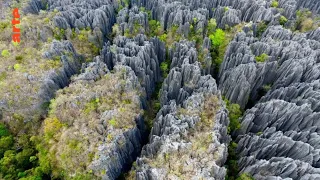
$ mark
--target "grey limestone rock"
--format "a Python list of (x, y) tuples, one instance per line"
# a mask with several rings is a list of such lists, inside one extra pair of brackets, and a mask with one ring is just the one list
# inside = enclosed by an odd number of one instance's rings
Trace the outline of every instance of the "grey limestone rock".
[(240, 172), (244, 172), (252, 174), (255, 179), (261, 179), (272, 178), (276, 176), (281, 178), (304, 179), (304, 180), (311, 179), (319, 179), (320, 169), (312, 167), (311, 165), (298, 160), (294, 160), (290, 158), (278, 157), (271, 158), (269, 161), (265, 160), (257, 160), (251, 156), (249, 157), (240, 158), (239, 163), (241, 167), (246, 167)]
[(54, 93), (59, 89), (66, 87), (70, 82), (70, 78), (74, 75), (80, 73), (81, 65), (83, 61), (83, 57), (76, 52), (72, 44), (68, 41), (63, 41), (61, 42), (57, 41), (53, 41), (52, 45), (51, 45), (50, 49), (43, 54), (44, 58), (52, 59), (58, 57), (64, 66), (57, 71), (52, 71), (45, 76), (39, 95), (43, 102), (47, 102), (54, 97)]
[(118, 64), (126, 65), (132, 68), (132, 70), (136, 73), (137, 77), (141, 80), (141, 85), (145, 88), (148, 98), (151, 95), (155, 88), (155, 84), (160, 80), (160, 73), (159, 62), (163, 62), (163, 59), (157, 59), (160, 58), (164, 58), (162, 54), (156, 54), (156, 53), (161, 53), (165, 52), (163, 44), (158, 41), (154, 39), (152, 44), (152, 41), (147, 41), (146, 36), (142, 35), (138, 35), (132, 39), (127, 38), (123, 36), (117, 36), (114, 40), (114, 44), (105, 46), (102, 51), (102, 57), (103, 61), (107, 64), (109, 69)]
[[(224, 95), (233, 102), (240, 104), (243, 109), (246, 105), (249, 96), (254, 101), (258, 100), (261, 96), (259, 93), (265, 86), (270, 85), (272, 89), (277, 89), (281, 87), (286, 87), (292, 84), (302, 82), (311, 82), (318, 79), (320, 73), (317, 73), (319, 48), (319, 42), (307, 38), (307, 36), (303, 34), (295, 34), (279, 26), (270, 26), (262, 35), (260, 39), (254, 36), (252, 32), (248, 31), (247, 33), (243, 32), (239, 33), (230, 44), (227, 50), (226, 55), (220, 69), (220, 83), (219, 87)], [(263, 63), (255, 61), (259, 57), (263, 54), (266, 54), (267, 56)], [(236, 77), (238, 83), (233, 83)], [(246, 92), (241, 94), (238, 95), (238, 92)]]
[[(141, 34), (146, 34), (149, 32), (149, 28), (148, 15), (146, 12), (141, 12), (137, 6), (135, 6), (130, 9), (127, 8), (127, 7), (120, 10), (118, 14), (117, 21), (121, 35), (124, 35), (125, 33), (130, 34), (136, 34), (134, 33)], [(139, 32), (134, 32), (137, 31)]]
[[(178, 171), (180, 177), (187, 179), (197, 179), (201, 178), (210, 179), (224, 179), (227, 170), (223, 166), (226, 160), (227, 148), (230, 138), (227, 134), (227, 127), (229, 122), (226, 109), (219, 92), (215, 81), (210, 75), (205, 76), (201, 76), (200, 64), (197, 61), (197, 56), (192, 43), (186, 41), (182, 41), (174, 45), (169, 54), (172, 59), (171, 70), (164, 82), (160, 93), (161, 109), (158, 113), (151, 132), (150, 141), (143, 149), (141, 156), (137, 160), (136, 179), (158, 179), (179, 178), (171, 171)], [(209, 121), (205, 128), (199, 131), (199, 126), (204, 125), (199, 113), (203, 113), (208, 112), (203, 108), (208, 105), (209, 111), (215, 115), (209, 117)], [(213, 137), (206, 140), (208, 141), (200, 145), (205, 148), (206, 153), (199, 153), (199, 145), (200, 139), (205, 139), (208, 137)], [(197, 168), (200, 166), (205, 168)]]

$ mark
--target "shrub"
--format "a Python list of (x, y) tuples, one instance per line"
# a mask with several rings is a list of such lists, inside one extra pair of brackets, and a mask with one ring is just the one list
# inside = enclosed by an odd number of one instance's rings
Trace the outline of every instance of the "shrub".
[(114, 127), (116, 127), (118, 123), (117, 122), (115, 119), (111, 119), (109, 122), (110, 125)]
[(52, 138), (53, 138), (54, 135), (62, 128), (63, 124), (55, 117), (56, 118), (47, 118), (44, 122), (44, 132), (47, 139), (48, 137), (48, 140)]
[(138, 9), (142, 12), (145, 12), (146, 11), (145, 7), (141, 7)]
[(259, 56), (256, 56), (255, 58), (257, 62), (265, 62), (268, 58), (269, 56), (266, 54), (264, 53)]
[(225, 32), (221, 29), (217, 29), (215, 33), (210, 35), (209, 37), (211, 41), (213, 46), (215, 47), (219, 47), (225, 40)]
[(264, 132), (260, 131), (255, 134), (258, 136), (259, 136), (263, 134), (263, 133)]
[(34, 150), (30, 148), (26, 148), (24, 149), (20, 152), (16, 154), (17, 165), (21, 167), (27, 167), (29, 165), (30, 161), (29, 162), (30, 157), (34, 154)]
[(1, 31), (2, 30), (10, 26), (11, 25), (10, 22), (6, 21), (2, 21), (1, 23), (0, 21), (0, 33)]
[(285, 16), (281, 16), (279, 20), (280, 25), (286, 25), (284, 24), (288, 21), (286, 17)]
[(54, 30), (54, 38), (58, 40), (62, 40), (64, 38), (65, 34), (65, 30), (63, 29), (59, 29), (57, 26)]
[(244, 173), (240, 175), (236, 180), (254, 180), (254, 178), (250, 175), (246, 173)]
[(85, 111), (86, 114), (88, 114), (92, 111), (94, 111), (98, 108), (98, 104), (100, 100), (98, 99), (100, 98), (95, 98), (97, 99), (92, 99), (90, 102), (85, 105), (86, 106)]
[(269, 84), (263, 86), (264, 91), (268, 92), (271, 88), (271, 85)]
[(149, 23), (149, 36), (153, 37), (154, 36), (158, 36), (162, 34), (162, 29), (159, 21), (154, 20), (150, 20)]
[(278, 6), (278, 1), (277, 0), (273, 0), (271, 4), (271, 7), (277, 8)]
[(167, 34), (165, 33), (160, 36), (159, 37), (160, 40), (164, 42), (166, 42), (167, 36)]
[(18, 63), (22, 63), (23, 57), (24, 56), (19, 55), (15, 57), (15, 58)]
[(239, 119), (242, 115), (242, 112), (239, 105), (237, 104), (230, 104), (227, 108), (229, 111), (230, 125), (229, 123), (230, 130), (231, 132), (241, 128), (241, 123), (240, 125)]
[(193, 23), (196, 24), (198, 20), (196, 19), (198, 18), (193, 18)]
[(237, 162), (238, 157), (237, 156), (236, 150), (238, 145), (234, 142), (233, 141), (229, 144), (228, 149), (228, 158), (226, 162), (227, 168), (227, 175), (226, 179), (234, 180), (237, 175), (239, 171), (238, 165)]
[(241, 105), (230, 103), (229, 100), (228, 100), (224, 98), (224, 100), (226, 103), (227, 108), (229, 112), (229, 116), (230, 122), (228, 129), (228, 131), (229, 133), (241, 128), (241, 125), (238, 119), (242, 116), (242, 112), (240, 106)]
[(261, 37), (263, 33), (264, 33), (267, 28), (267, 24), (264, 22), (260, 22), (257, 27), (257, 37)]
[(10, 52), (7, 50), (3, 50), (1, 54), (2, 56), (6, 58), (10, 56)]
[[(5, 71), (3, 72), (1, 72), (0, 75), (0, 81), (2, 81), (6, 79), (7, 77), (7, 72)], [(0, 130), (1, 132), (1, 127)], [(1, 136), (1, 135), (0, 134), (0, 136)]]
[(0, 157), (4, 156), (3, 155), (6, 151), (11, 149), (13, 145), (14, 141), (12, 136), (10, 135), (8, 136), (4, 136), (0, 138)]
[(3, 123), (0, 123), (0, 137), (4, 136), (8, 136), (11, 134), (9, 132)]
[(314, 22), (313, 20), (313, 16), (311, 11), (307, 10), (300, 10), (296, 12), (297, 19), (295, 27), (295, 30), (300, 30), (298, 31), (304, 32), (312, 30), (318, 27)]
[(19, 71), (23, 70), (22, 69), (22, 68), (21, 64), (15, 64), (14, 66), (14, 70)]
[(309, 18), (305, 19), (305, 20), (301, 22), (301, 31), (304, 32), (309, 31), (313, 29), (313, 23), (314, 23), (312, 19), (310, 18)]
[(208, 23), (208, 34), (213, 34), (216, 29), (217, 25), (216, 20), (212, 18), (211, 18)]
[(163, 73), (164, 77), (167, 77), (169, 69), (169, 66), (167, 62), (163, 62), (160, 64), (160, 68)]

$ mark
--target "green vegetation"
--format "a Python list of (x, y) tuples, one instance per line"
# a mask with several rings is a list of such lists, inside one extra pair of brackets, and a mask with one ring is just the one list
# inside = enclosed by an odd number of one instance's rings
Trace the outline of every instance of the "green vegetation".
[(44, 173), (39, 169), (40, 167), (36, 155), (37, 151), (33, 147), (33, 146), (29, 140), (29, 137), (26, 135), (21, 136), (18, 141), (14, 139), (12, 135), (4, 124), (0, 122), (0, 177), (7, 180), (11, 180), (23, 178), (30, 179), (42, 179)]
[(14, 66), (14, 70), (19, 71), (23, 70), (22, 69), (22, 68), (21, 64), (15, 64)]
[[(213, 34), (209, 35), (209, 37), (211, 41), (212, 44), (211, 49), (211, 54), (213, 54), (213, 57), (214, 63), (216, 67), (216, 70), (217, 72), (223, 60), (223, 56), (226, 48), (227, 46), (226, 40), (226, 36), (225, 32), (221, 29), (217, 29)], [(225, 44), (224, 45), (224, 46), (221, 45)]]
[(297, 21), (296, 19), (295, 29), (293, 30), (297, 30), (301, 32), (305, 32), (313, 30), (319, 27), (320, 25), (320, 23), (317, 21), (315, 21), (313, 20), (317, 18), (312, 14), (312, 12), (306, 9), (302, 10), (298, 10), (296, 13)]
[(10, 52), (7, 50), (3, 50), (1, 53), (2, 56), (6, 58), (10, 56)]
[(147, 108), (144, 112), (144, 118), (147, 129), (150, 132), (153, 126), (153, 121), (155, 118), (161, 107), (159, 100), (160, 94), (160, 90), (162, 86), (162, 82), (158, 82), (156, 85), (156, 88), (154, 92), (151, 97), (151, 98), (147, 103)]
[[(238, 157), (236, 151), (237, 147), (237, 143), (236, 143), (233, 141), (231, 141), (228, 147), (228, 158), (226, 164), (227, 170), (227, 174), (226, 179), (229, 180), (235, 180), (237, 177), (239, 172), (238, 163), (237, 165)], [(243, 114), (243, 112), (241, 110), (240, 105), (230, 103), (229, 100), (228, 100), (224, 98), (225, 103), (226, 101), (226, 106), (229, 112), (229, 117), (230, 123), (228, 127), (228, 134), (231, 134), (231, 138), (235, 138), (232, 134), (232, 133), (241, 128), (241, 123), (240, 125), (239, 119)]]
[(284, 26), (287, 21), (288, 21), (286, 17), (284, 16), (280, 16), (280, 17), (279, 21), (280, 25)]
[(271, 89), (271, 85), (269, 84), (265, 85), (264, 84), (263, 89), (266, 93), (267, 92)]
[(227, 170), (227, 174), (226, 179), (229, 180), (235, 180), (237, 178), (239, 170), (237, 162), (238, 161), (238, 157), (236, 151), (238, 144), (233, 141), (229, 143), (228, 150), (228, 158), (226, 164)]
[[(194, 109), (191, 105), (184, 108), (179, 108), (175, 118), (180, 118), (181, 115), (193, 117), (196, 116), (200, 117), (200, 121), (198, 121), (195, 127), (188, 130), (188, 136), (183, 136), (184, 142), (191, 142), (191, 146), (192, 147), (177, 151), (172, 151), (165, 153), (158, 153), (155, 157), (151, 158), (144, 159), (149, 163), (151, 167), (162, 168), (168, 170), (167, 177), (171, 175), (177, 176), (181, 179), (190, 179), (196, 173), (190, 165), (185, 165), (193, 158), (199, 159), (206, 158), (216, 160), (221, 156), (217, 150), (213, 150), (209, 148), (213, 141), (215, 141), (216, 136), (212, 135), (212, 129), (215, 124), (215, 120), (216, 112), (220, 109), (219, 100), (217, 96), (207, 94), (203, 103), (201, 104), (199, 109)], [(200, 162), (204, 167), (209, 166), (206, 162)], [(128, 177), (132, 177), (132, 173), (130, 173)], [(189, 168), (185, 171), (184, 167)]]
[[(101, 176), (101, 172), (94, 172), (88, 167), (97, 156), (98, 149), (97, 148), (100, 144), (105, 143), (103, 140), (106, 136), (108, 142), (114, 141), (116, 136), (136, 126), (135, 118), (142, 114), (140, 107), (140, 103), (136, 98), (143, 92), (137, 91), (132, 91), (128, 92), (126, 88), (126, 71), (123, 69), (113, 73), (109, 73), (100, 79), (94, 82), (82, 82), (73, 83), (68, 87), (57, 92), (56, 100), (51, 101), (49, 115), (44, 121), (43, 126), (43, 133), (40, 137), (45, 137), (40, 140), (37, 147), (39, 162), (41, 161), (53, 178), (64, 179), (70, 179), (74, 175), (79, 179), (96, 179)], [(113, 111), (115, 112), (110, 119), (105, 119), (103, 123), (108, 127), (101, 127), (100, 116), (107, 111)]]
[(263, 134), (264, 133), (260, 131), (255, 134), (258, 136), (259, 136)]
[(75, 31), (73, 28), (72, 33), (71, 41), (78, 53), (82, 54), (85, 58), (87, 62), (92, 60), (95, 56), (99, 55), (100, 49), (100, 45), (94, 44), (97, 42), (90, 41), (90, 36), (93, 36), (93, 34), (92, 30), (88, 29), (82, 29), (79, 34), (75, 33)]
[(134, 25), (133, 29), (126, 29), (124, 33), (124, 36), (130, 38), (132, 38), (136, 36), (141, 32), (143, 32), (143, 26), (137, 22), (135, 22)]
[[(244, 24), (239, 24), (239, 25), (232, 27), (227, 30), (223, 31), (222, 29), (218, 29), (213, 33), (208, 35), (212, 43), (211, 50), (210, 48), (211, 55), (215, 69), (215, 73), (218, 73), (219, 71), (220, 66), (223, 61), (224, 55), (228, 45), (233, 38), (235, 34), (241, 30)], [(212, 27), (214, 26), (214, 22), (212, 19), (211, 24), (212, 22)]]
[(239, 119), (242, 115), (242, 111), (241, 110), (240, 105), (231, 103), (225, 97), (224, 100), (226, 104), (226, 106), (229, 112), (229, 117), (230, 123), (228, 129), (228, 133), (234, 132), (236, 130), (240, 129), (241, 125), (239, 121)]
[(159, 21), (153, 20), (149, 20), (149, 37), (160, 36), (165, 32), (163, 31)]
[(250, 175), (246, 173), (244, 173), (240, 175), (236, 180), (254, 180), (254, 178)]
[(125, 7), (128, 7), (130, 3), (130, 0), (117, 0), (118, 3), (118, 7), (117, 12), (118, 12)]
[(163, 74), (163, 77), (166, 78), (169, 73), (170, 67), (169, 68), (169, 64), (166, 60), (164, 63), (163, 61), (160, 65), (160, 68)]
[(9, 21), (2, 20), (0, 23), (0, 33), (7, 29), (7, 28), (11, 26), (11, 22)]
[(57, 26), (54, 30), (54, 38), (58, 40), (66, 39), (65, 38), (65, 30), (63, 29), (59, 29)]
[(259, 23), (258, 26), (257, 33), (257, 37), (261, 37), (264, 32), (265, 32), (267, 28), (267, 24), (263, 21)]
[(256, 61), (261, 63), (266, 61), (269, 57), (267, 54), (264, 53), (259, 56), (256, 56), (255, 59)]
[(279, 4), (277, 0), (273, 0), (271, 4), (271, 7), (277, 8)]
[(225, 36), (226, 36), (224, 31), (221, 29), (217, 29), (213, 35), (212, 33), (209, 37), (211, 41), (214, 48), (216, 48), (222, 45), (226, 38)]
[(213, 34), (215, 32), (217, 25), (216, 20), (212, 18), (211, 18), (208, 23), (208, 29), (207, 27), (208, 31), (208, 34)]

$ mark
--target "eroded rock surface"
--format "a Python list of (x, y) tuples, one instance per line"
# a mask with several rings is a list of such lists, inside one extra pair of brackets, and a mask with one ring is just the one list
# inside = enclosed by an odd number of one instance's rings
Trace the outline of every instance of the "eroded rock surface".
[(227, 148), (230, 139), (227, 134), (228, 118), (226, 109), (216, 85), (215, 80), (209, 75), (205, 76), (201, 76), (199, 62), (197, 62), (197, 56), (192, 43), (184, 41), (175, 44), (173, 50), (170, 51), (172, 61), (170, 73), (165, 80), (160, 93), (162, 108), (158, 113), (153, 126), (150, 138), (150, 143), (146, 145), (143, 149), (141, 157), (137, 159), (136, 179), (165, 179), (172, 178), (193, 179), (205, 178), (206, 179), (224, 179), (227, 170), (222, 166), (226, 160)]
[(155, 88), (155, 84), (160, 81), (160, 70), (159, 65), (163, 60), (163, 52), (165, 55), (165, 49), (163, 43), (157, 39), (153, 39), (148, 42), (146, 36), (140, 34), (132, 39), (127, 38), (123, 36), (117, 36), (114, 40), (114, 44), (112, 45), (107, 44), (102, 51), (103, 60), (107, 64), (109, 68), (119, 64), (124, 65), (131, 67), (141, 81), (141, 85), (144, 87), (148, 97), (151, 95)]

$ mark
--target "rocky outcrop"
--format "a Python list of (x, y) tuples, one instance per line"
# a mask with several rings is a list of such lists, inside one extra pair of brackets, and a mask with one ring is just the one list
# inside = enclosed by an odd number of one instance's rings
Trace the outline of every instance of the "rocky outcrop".
[[(76, 31), (84, 29), (92, 29), (98, 38), (104, 38), (100, 41), (106, 41), (105, 36), (112, 32), (112, 27), (116, 20), (116, 12), (118, 8), (124, 4), (122, 1), (109, 1), (111, 0), (104, 1), (98, 0), (90, 1), (92, 0), (80, 1), (66, 1), (58, 0), (60, 1), (52, 0), (44, 1), (36, 0), (32, 0), (29, 4), (25, 11), (32, 13), (38, 13), (41, 9), (45, 9), (49, 11), (57, 12), (53, 19), (54, 25), (59, 28), (66, 30), (67, 29), (75, 29)], [(104, 36), (97, 36), (101, 34)]]
[(317, 179), (319, 175), (320, 165), (319, 147), (320, 133), (318, 120), (319, 116), (317, 99), (318, 95), (319, 78), (317, 70), (320, 48), (319, 42), (312, 36), (317, 30), (305, 34), (292, 32), (279, 26), (269, 26), (261, 37), (257, 37), (255, 24), (243, 27), (243, 32), (239, 33), (231, 43), (228, 48), (220, 70), (220, 83), (219, 87), (224, 95), (233, 102), (245, 108), (249, 102), (260, 101), (252, 108), (247, 110), (241, 120), (241, 129), (237, 130), (237, 152), (240, 158), (238, 162), (240, 173), (248, 173), (256, 179), (272, 178)]
[[(284, 29), (280, 26), (270, 26), (263, 34), (260, 39), (254, 36), (254, 31), (249, 31), (244, 28), (244, 32), (239, 33), (236, 37), (230, 44), (227, 50), (224, 61), (221, 66), (220, 77), (220, 88), (225, 96), (232, 102), (240, 104), (243, 109), (248, 102), (249, 98), (253, 101), (260, 100), (258, 99), (262, 96), (258, 94), (267, 86), (273, 89), (277, 89), (281, 87), (286, 87), (299, 82), (312, 82), (318, 78), (317, 68), (318, 64), (317, 62), (320, 46), (319, 42), (309, 39), (303, 34), (294, 34), (289, 30)], [(253, 24), (252, 29), (256, 28)], [(260, 58), (260, 62), (256, 61)]]
[(68, 41), (58, 42), (60, 41), (54, 41), (51, 46), (50, 49), (43, 54), (43, 57), (50, 59), (53, 59), (58, 57), (62, 63), (63, 66), (61, 67), (59, 71), (53, 71), (49, 73), (43, 81), (44, 82), (39, 93), (41, 98), (46, 102), (50, 101), (50, 99), (54, 97), (54, 93), (58, 90), (63, 88), (67, 86), (70, 82), (70, 77), (80, 72), (81, 66), (83, 61), (83, 57), (80, 56), (82, 55), (77, 54), (71, 43)]
[[(83, 58), (77, 53), (69, 41), (58, 42), (60, 41), (54, 41), (50, 46), (50, 47), (43, 55), (43, 57), (38, 57), (39, 54), (33, 56), (36, 58), (45, 59), (41, 62), (43, 66), (36, 65), (37, 69), (36, 72), (42, 72), (40, 73), (34, 73), (35, 70), (30, 68), (23, 73), (23, 75), (18, 76), (20, 71), (12, 72), (12, 76), (15, 77), (14, 82), (11, 82), (12, 85), (19, 83), (16, 87), (20, 87), (14, 93), (9, 91), (9, 88), (5, 89), (9, 94), (0, 100), (0, 107), (5, 109), (3, 116), (4, 117), (3, 121), (8, 123), (14, 128), (18, 124), (18, 119), (12, 119), (13, 116), (18, 114), (23, 119), (25, 123), (31, 122), (37, 124), (39, 118), (47, 112), (45, 106), (54, 96), (56, 91), (67, 86), (70, 82), (71, 76), (80, 72), (81, 64), (83, 62)], [(59, 65), (53, 66), (49, 63), (54, 63)], [(23, 65), (16, 65), (16, 69), (20, 67)], [(16, 102), (11, 100), (17, 98)]]
[(117, 23), (119, 27), (120, 35), (128, 35), (133, 36), (139, 34), (144, 34), (146, 35), (149, 31), (149, 27), (148, 14), (145, 12), (141, 12), (137, 6), (135, 6), (130, 9), (129, 9), (126, 7), (119, 11), (117, 19)]
[[(272, 0), (137, 0), (126, 1), (96, 0), (75, 1), (51, 0), (46, 1), (32, 0), (24, 12), (35, 14), (44, 9), (55, 12), (54, 20), (55, 26), (66, 30), (66, 36), (72, 35), (72, 28), (77, 33), (83, 29), (92, 29), (94, 36), (93, 44), (104, 45), (100, 56), (95, 58), (94, 62), (82, 65), (82, 74), (72, 78), (72, 84), (58, 93), (56, 104), (52, 103), (56, 110), (46, 121), (67, 124), (56, 135), (55, 144), (51, 144), (58, 168), (66, 171), (69, 177), (84, 172), (95, 176), (91, 178), (114, 179), (127, 170), (139, 154), (146, 138), (141, 110), (146, 108), (146, 101), (156, 89), (156, 83), (161, 81), (159, 64), (165, 61), (166, 55), (165, 44), (157, 38), (148, 39), (146, 35), (158, 35), (150, 32), (149, 18), (159, 21), (161, 26), (159, 31), (164, 31), (169, 37), (179, 34), (179, 39), (189, 39), (195, 42), (183, 41), (168, 44), (169, 49), (167, 58), (171, 61), (170, 70), (162, 85), (159, 98), (161, 108), (154, 121), (148, 144), (143, 149), (134, 169), (136, 179), (224, 179), (226, 174), (225, 164), (227, 156), (227, 149), (230, 139), (227, 133), (228, 113), (222, 100), (223, 95), (231, 102), (239, 104), (243, 110), (249, 108), (240, 120), (241, 128), (236, 131), (237, 153), (240, 158), (238, 162), (240, 173), (248, 173), (256, 179), (318, 179), (320, 172), (320, 157), (319, 90), (320, 28), (304, 33), (291, 32), (290, 28), (296, 25), (296, 10), (307, 8), (314, 13), (320, 13), (320, 3), (315, 0), (278, 0), (276, 6)], [(79, 72), (81, 58), (68, 42), (54, 42), (51, 50), (45, 53), (43, 57), (51, 59), (60, 58), (63, 67), (45, 75), (39, 96), (44, 102), (48, 102), (57, 90), (69, 84), (70, 77)], [(219, 72), (214, 72), (215, 66), (210, 52), (211, 44), (207, 31), (208, 21), (211, 17), (216, 20), (218, 28), (227, 29), (243, 22), (248, 22), (229, 44)], [(206, 74), (218, 74), (219, 89), (212, 76)], [(48, 39), (44, 30), (40, 35), (44, 42)], [(106, 42), (110, 35), (115, 36), (112, 42)], [(81, 157), (85, 164), (76, 163)], [(279, 19), (288, 18), (281, 25)], [(159, 30), (157, 22), (152, 24)], [(31, 81), (34, 77), (26, 75)]]
[(204, 31), (207, 24), (207, 20), (209, 19), (209, 10), (204, 8), (196, 8), (189, 4), (187, 5), (181, 2), (177, 1), (161, 1), (163, 0), (147, 1), (133, 0), (132, 3), (138, 6), (142, 6), (146, 7), (146, 9), (151, 11), (152, 19), (159, 21), (164, 30), (169, 30), (173, 27), (178, 27), (178, 32), (186, 37), (188, 37), (192, 30), (193, 31), (205, 35)]
[(239, 165), (242, 173), (248, 173), (257, 179), (262, 179), (261, 171), (266, 171), (268, 176), (278, 176), (282, 178), (305, 179), (317, 179), (320, 171), (319, 157), (320, 139), (318, 117), (318, 112), (313, 112), (311, 108), (306, 104), (298, 105), (280, 100), (271, 100), (265, 103), (259, 103), (253, 108), (247, 111), (241, 121), (241, 130), (239, 130), (238, 145), (237, 150), (240, 156)]
[(129, 168), (131, 164), (140, 153), (145, 129), (142, 115), (141, 100), (144, 93), (141, 87), (138, 78), (129, 66), (115, 65), (112, 74), (98, 56), (93, 63), (88, 64), (80, 75), (73, 78), (73, 82), (66, 88), (58, 92), (55, 100), (52, 106), (52, 111), (49, 118), (45, 120), (45, 130), (52, 120), (66, 125), (54, 134), (55, 141), (49, 143), (50, 149), (49, 153), (55, 157), (56, 167), (65, 171), (65, 177), (71, 177), (75, 176), (82, 177), (87, 173), (95, 176), (91, 178), (115, 179), (124, 171)]
[(227, 147), (230, 138), (227, 134), (228, 118), (226, 109), (216, 85), (215, 80), (209, 75), (205, 76), (201, 76), (200, 65), (197, 61), (197, 54), (192, 43), (184, 41), (176, 43), (170, 51), (170, 56), (172, 59), (171, 69), (169, 75), (165, 80), (160, 93), (162, 108), (158, 113), (153, 126), (149, 143), (143, 149), (141, 157), (137, 159), (136, 179), (166, 179), (170, 178), (195, 179), (201, 178), (210, 179), (224, 179), (226, 174), (226, 170), (223, 166), (226, 159), (227, 151)]
[(40, 11), (41, 10), (45, 9), (47, 4), (47, 0), (31, 0), (28, 5), (28, 7), (27, 5), (24, 9), (24, 12), (27, 13), (38, 14)]
[(153, 39), (148, 42), (146, 36), (142, 35), (138, 35), (132, 39), (127, 38), (123, 36), (117, 36), (114, 40), (114, 45), (107, 44), (102, 51), (102, 56), (103, 60), (108, 66), (111, 70), (115, 65), (126, 65), (132, 68), (132, 69), (140, 80), (143, 88), (145, 88), (145, 92), (149, 98), (155, 88), (155, 83), (160, 81), (160, 70), (159, 65), (163, 60), (165, 52), (164, 44), (157, 39)]

